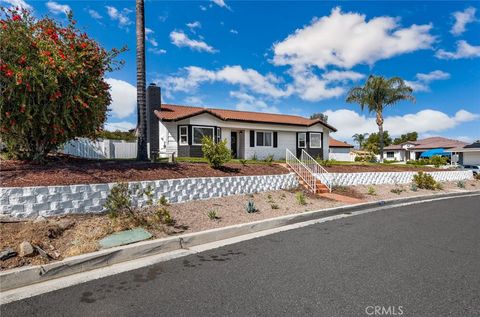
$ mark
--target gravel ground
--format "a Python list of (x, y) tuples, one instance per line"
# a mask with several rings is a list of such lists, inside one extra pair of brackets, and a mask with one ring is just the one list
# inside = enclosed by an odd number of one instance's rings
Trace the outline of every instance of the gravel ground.
[[(394, 185), (370, 185), (350, 186), (356, 191), (364, 195), (364, 199), (368, 201), (384, 200), (388, 199), (392, 199), (402, 197), (421, 196), (419, 195), (436, 194), (454, 192), (459, 192), (469, 190), (480, 190), (480, 182), (475, 180), (469, 180), (464, 182), (465, 189), (458, 187), (457, 182), (442, 182), (443, 190), (434, 190), (436, 191), (421, 189), (417, 189), (417, 191), (413, 191), (411, 188), (411, 184), (404, 184), (396, 186)], [(393, 192), (391, 191), (397, 189), (403, 190), (398, 194)], [(369, 188), (374, 188), (374, 194), (369, 194)]]
[[(170, 205), (166, 208), (175, 221), (175, 226), (169, 226), (156, 222), (144, 226), (156, 239), (177, 234), (194, 232), (237, 224), (246, 223), (268, 218), (314, 210), (324, 209), (343, 205), (342, 203), (313, 197), (305, 193), (306, 205), (300, 205), (297, 201), (295, 191), (285, 191), (281, 190), (251, 195), (239, 195), (200, 201), (195, 201)], [(111, 220), (107, 215), (71, 215), (24, 222), (8, 223), (0, 223), (0, 251), (9, 247), (18, 252), (20, 243), (26, 241), (39, 246), (55, 259), (48, 259), (37, 254), (30, 257), (21, 257), (17, 256), (0, 262), (0, 270), (32, 264), (43, 264), (70, 256), (94, 251), (98, 249), (97, 241), (111, 233), (139, 226), (129, 218)], [(247, 213), (245, 207), (248, 200), (253, 200), (258, 211), (254, 213)], [(209, 211), (215, 211), (217, 218), (212, 220), (208, 216)], [(151, 207), (144, 214), (151, 215), (155, 208)]]

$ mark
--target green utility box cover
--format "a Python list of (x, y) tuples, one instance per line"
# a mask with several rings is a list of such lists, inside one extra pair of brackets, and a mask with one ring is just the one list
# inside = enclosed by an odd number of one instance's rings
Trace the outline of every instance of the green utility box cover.
[(118, 232), (107, 236), (99, 241), (101, 248), (104, 249), (122, 245), (130, 244), (136, 242), (146, 240), (152, 237), (152, 234), (142, 228), (134, 228), (134, 229)]

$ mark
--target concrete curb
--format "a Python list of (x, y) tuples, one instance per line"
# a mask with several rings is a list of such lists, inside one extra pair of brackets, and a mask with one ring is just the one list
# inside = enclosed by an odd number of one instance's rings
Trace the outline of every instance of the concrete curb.
[(173, 237), (145, 241), (67, 258), (61, 261), (43, 265), (31, 266), (10, 270), (0, 273), (0, 291), (5, 291), (66, 276), (104, 267), (118, 263), (182, 249), (257, 232), (289, 225), (370, 208), (391, 206), (400, 203), (411, 203), (424, 201), (437, 198), (451, 198), (475, 195), (480, 195), (480, 191), (464, 191), (455, 193), (435, 194), (363, 203), (282, 216), (253, 222), (208, 230), (200, 232), (185, 234)]

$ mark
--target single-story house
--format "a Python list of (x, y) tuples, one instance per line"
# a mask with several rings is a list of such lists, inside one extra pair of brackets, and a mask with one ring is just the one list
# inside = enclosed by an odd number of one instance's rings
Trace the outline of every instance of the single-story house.
[(247, 159), (264, 159), (272, 154), (274, 159), (285, 159), (286, 149), (299, 156), (302, 149), (315, 158), (325, 159), (329, 157), (329, 134), (338, 130), (319, 119), (309, 119), (300, 116), (220, 109), (176, 105), (170, 104), (161, 104), (160, 97), (160, 88), (151, 84), (147, 89), (147, 133), (150, 152), (162, 155), (173, 155), (181, 157), (202, 157), (201, 141), (204, 136), (208, 136), (217, 141), (226, 140), (227, 147), (231, 149), (234, 158)]
[(480, 141), (479, 143), (478, 141), (471, 144), (466, 145), (462, 147), (454, 148), (446, 150), (448, 152), (457, 153), (458, 157), (457, 163), (463, 165), (480, 165)]
[(355, 156), (352, 152), (354, 146), (345, 142), (337, 140), (331, 137), (329, 139), (329, 159), (331, 159), (339, 161), (353, 161)]
[(460, 147), (467, 145), (467, 143), (461, 141), (439, 137), (430, 137), (424, 139), (413, 141), (409, 141), (396, 145), (391, 145), (384, 148), (384, 158), (388, 160), (404, 161), (415, 160), (419, 160), (422, 153), (429, 150), (438, 149), (448, 150), (449, 149)]

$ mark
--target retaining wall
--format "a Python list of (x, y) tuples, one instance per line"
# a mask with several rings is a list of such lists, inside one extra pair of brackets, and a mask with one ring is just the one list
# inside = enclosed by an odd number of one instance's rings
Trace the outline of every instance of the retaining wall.
[[(413, 182), (413, 175), (417, 174), (417, 172), (366, 172), (364, 173), (330, 173), (330, 178), (334, 185), (341, 185), (345, 186), (352, 185), (362, 185), (385, 184), (403, 184)], [(432, 175), (436, 181), (454, 181), (472, 179), (473, 175), (472, 171), (466, 170), (462, 171), (450, 171), (428, 172), (427, 173)]]
[[(0, 188), (0, 215), (5, 215), (22, 218), (26, 217), (47, 216), (80, 213), (95, 213), (102, 212), (104, 204), (109, 192), (115, 183), (102, 184), (75, 185), (63, 186), (15, 187), (6, 187)], [(144, 189), (151, 185), (154, 200), (158, 200), (161, 196), (165, 196), (169, 202), (173, 203), (241, 194), (245, 194), (275, 190), (295, 188), (299, 185), (295, 174), (252, 176), (191, 178), (151, 181), (129, 182), (129, 186), (140, 186)], [(133, 200), (137, 206), (145, 205), (145, 198)]]

